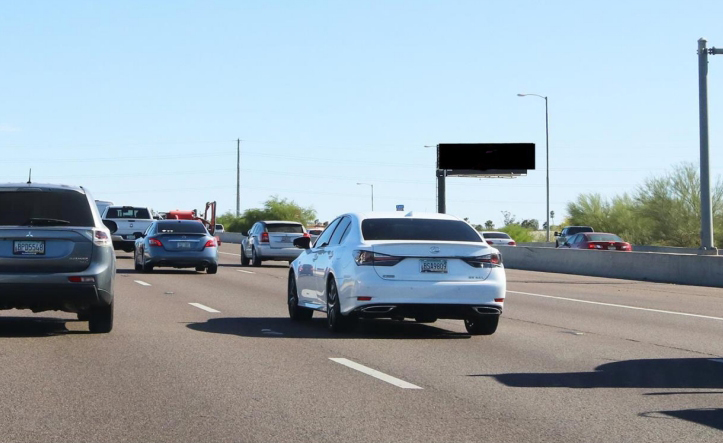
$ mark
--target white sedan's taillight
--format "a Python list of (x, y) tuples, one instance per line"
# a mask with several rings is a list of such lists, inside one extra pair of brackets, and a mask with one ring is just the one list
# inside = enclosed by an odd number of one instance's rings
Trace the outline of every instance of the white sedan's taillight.
[(107, 231), (103, 230), (95, 229), (93, 231), (93, 241), (95, 245), (100, 246), (112, 246), (112, 242), (109, 235)]
[(354, 259), (357, 265), (362, 266), (393, 266), (399, 263), (404, 257), (398, 257), (385, 254), (376, 253), (371, 251), (358, 250), (354, 252)]
[(462, 259), (467, 263), (472, 266), (478, 268), (491, 268), (498, 267), (502, 266), (502, 255), (495, 253), (484, 255), (483, 256), (473, 257)]

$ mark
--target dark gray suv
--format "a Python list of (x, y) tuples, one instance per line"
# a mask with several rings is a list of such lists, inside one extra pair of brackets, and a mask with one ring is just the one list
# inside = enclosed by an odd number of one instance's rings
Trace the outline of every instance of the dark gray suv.
[(30, 183), (26, 184), (0, 184), (0, 309), (29, 309), (35, 312), (54, 310), (77, 313), (80, 320), (88, 320), (90, 332), (109, 333), (113, 327), (114, 281), (116, 268), (115, 257), (108, 227), (104, 226), (91, 195), (81, 187)]

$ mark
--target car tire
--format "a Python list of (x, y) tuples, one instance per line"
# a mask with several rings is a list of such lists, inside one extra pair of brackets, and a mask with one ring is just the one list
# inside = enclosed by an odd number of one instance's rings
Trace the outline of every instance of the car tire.
[(337, 286), (333, 278), (329, 280), (327, 291), (327, 325), (330, 331), (338, 333), (339, 332), (347, 332), (355, 326), (357, 318), (351, 314), (348, 316), (344, 316), (341, 311)]
[(82, 310), (77, 313), (77, 316), (79, 321), (88, 321), (90, 317), (90, 314), (88, 310)]
[(251, 263), (253, 267), (257, 267), (261, 266), (262, 262), (257, 253), (255, 248), (252, 248), (252, 254)]
[(418, 323), (433, 323), (437, 321), (439, 319), (435, 317), (415, 317), (415, 321)]
[(144, 273), (148, 273), (152, 272), (154, 267), (151, 265), (146, 263), (142, 263), (141, 266), (141, 271)]
[(195, 271), (200, 272), (202, 272), (207, 269), (203, 266), (196, 266), (195, 269)]
[(218, 270), (218, 265), (216, 264), (211, 264), (206, 268), (206, 272), (209, 274), (216, 274)]
[(287, 289), (287, 303), (289, 316), (292, 321), (309, 321), (313, 316), (313, 310), (308, 308), (300, 307), (298, 304), (298, 291), (293, 273), (289, 274)]
[(249, 266), (250, 262), (250, 258), (246, 257), (243, 246), (242, 244), (241, 251), (241, 265), (244, 266)]
[(486, 315), (484, 316), (478, 316), (467, 319), (464, 320), (465, 328), (470, 335), (490, 335), (494, 334), (498, 326), (500, 315)]
[(93, 333), (107, 333), (111, 331), (113, 326), (113, 320), (114, 302), (112, 301), (110, 305), (93, 307), (90, 309), (89, 316), (89, 330)]
[(555, 243), (555, 248), (559, 248), (559, 243), (557, 240)]

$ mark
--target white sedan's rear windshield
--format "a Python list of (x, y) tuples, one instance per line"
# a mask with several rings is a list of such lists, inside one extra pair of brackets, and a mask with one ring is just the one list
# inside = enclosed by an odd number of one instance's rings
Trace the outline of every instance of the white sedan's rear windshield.
[(483, 233), (483, 237), (486, 239), (510, 239), (510, 235), (503, 233)]
[(272, 233), (302, 233), (304, 232), (302, 224), (267, 224), (266, 227), (267, 232)]
[(365, 240), (410, 240), (433, 241), (449, 241), (482, 242), (479, 234), (465, 222), (454, 220), (422, 219), (381, 218), (379, 219), (367, 219), (362, 221), (362, 234)]

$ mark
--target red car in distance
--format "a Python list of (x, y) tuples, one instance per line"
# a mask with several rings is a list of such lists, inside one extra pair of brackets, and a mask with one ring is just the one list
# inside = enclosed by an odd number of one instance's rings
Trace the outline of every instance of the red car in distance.
[(624, 241), (615, 234), (594, 232), (586, 232), (577, 234), (567, 239), (559, 248), (600, 250), (623, 251), (632, 251), (632, 247), (630, 243)]

